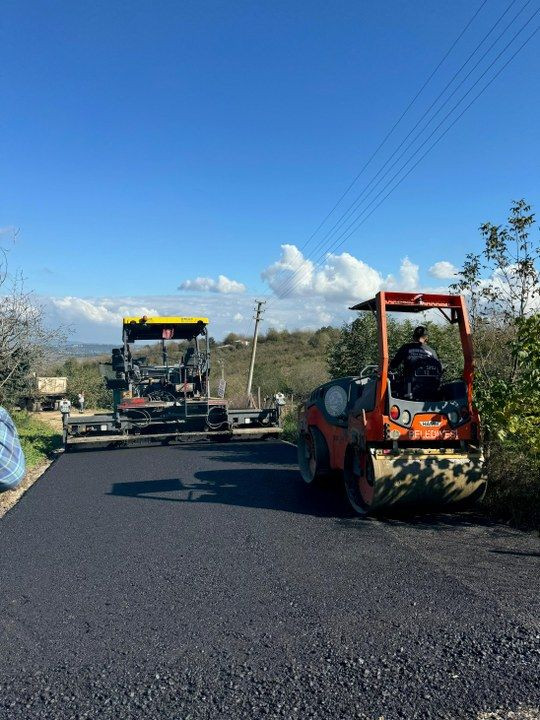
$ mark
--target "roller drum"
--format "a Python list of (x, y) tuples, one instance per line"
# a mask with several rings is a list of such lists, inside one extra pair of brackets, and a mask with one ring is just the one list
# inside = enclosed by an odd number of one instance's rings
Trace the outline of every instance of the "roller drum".
[(350, 503), (356, 511), (362, 514), (373, 511), (405, 506), (416, 507), (438, 507), (469, 504), (484, 496), (486, 486), (483, 455), (478, 451), (443, 451), (427, 449), (412, 449), (390, 452), (372, 448), (366, 452), (351, 448), (347, 455), (344, 472), (345, 486)]
[(477, 500), (483, 496), (486, 486), (483, 455), (479, 452), (457, 453), (431, 453), (425, 451), (417, 453), (402, 452), (397, 455), (372, 454), (374, 477), (374, 492), (371, 506), (373, 509), (406, 505), (424, 505), (443, 506)]

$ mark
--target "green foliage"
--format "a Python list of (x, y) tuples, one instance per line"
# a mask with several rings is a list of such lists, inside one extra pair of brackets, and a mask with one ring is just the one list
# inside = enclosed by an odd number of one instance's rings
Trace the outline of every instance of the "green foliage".
[[(259, 337), (253, 384), (254, 393), (260, 386), (262, 398), (269, 397), (278, 392), (283, 392), (299, 401), (306, 397), (315, 387), (329, 379), (325, 359), (328, 343), (339, 336), (339, 331), (334, 328), (322, 328), (317, 331), (281, 331), (270, 329)], [(233, 406), (239, 406), (246, 402), (245, 392), (251, 351), (251, 342), (248, 346), (239, 344), (232, 347), (218, 348), (213, 352), (211, 383), (214, 388), (222, 368), (227, 382), (227, 397)]]
[(522, 199), (512, 203), (506, 225), (496, 225), (490, 222), (483, 223), (479, 228), (484, 240), (484, 248), (479, 254), (468, 254), (455, 283), (451, 287), (455, 292), (464, 293), (468, 296), (473, 329), (476, 332), (478, 322), (489, 320), (492, 325), (512, 325), (516, 318), (523, 317), (532, 311), (535, 301), (540, 296), (540, 272), (538, 268), (538, 259), (540, 255), (540, 244), (529, 235), (535, 222), (535, 215), (531, 211), (531, 206)]
[(242, 340), (244, 340), (243, 336), (236, 334), (238, 333), (230, 332), (223, 340), (223, 344), (229, 344), (233, 345), (238, 342)]
[(295, 407), (282, 418), (282, 425), (283, 431), (282, 436), (283, 440), (296, 444), (298, 441), (299, 432), (298, 421), (297, 408)]
[(62, 446), (62, 439), (61, 434), (56, 431), (49, 425), (36, 418), (25, 411), (21, 411), (13, 410), (11, 414), (17, 429), (25, 457), (28, 470), (42, 463), (53, 456), (54, 451)]
[(525, 441), (521, 446), (500, 441), (494, 437), (489, 444), (489, 453), (487, 457), (486, 469), (489, 480), (487, 493), (483, 503), (488, 512), (494, 516), (508, 521), (517, 526), (540, 528), (540, 455), (532, 456)]
[[(140, 346), (134, 346), (133, 351), (134, 357), (145, 357), (148, 363), (157, 365), (162, 364), (163, 358), (161, 341), (150, 345)], [(170, 364), (178, 363), (181, 357), (184, 353), (188, 345), (186, 341), (178, 342), (166, 342), (167, 359)]]
[(330, 376), (334, 378), (352, 375), (359, 375), (364, 366), (378, 363), (378, 338), (375, 318), (370, 314), (363, 314), (351, 323), (342, 326), (339, 338), (336, 343), (330, 345), (327, 359)]
[(112, 392), (107, 389), (103, 378), (99, 370), (99, 363), (95, 360), (81, 360), (74, 358), (70, 358), (61, 365), (55, 369), (55, 376), (67, 376), (67, 394), (72, 403), (77, 403), (77, 396), (80, 391), (84, 391), (86, 407), (91, 408), (99, 408), (106, 409), (112, 407)]
[(484, 248), (479, 254), (468, 256), (453, 288), (467, 294), (471, 306), (477, 370), (475, 398), (483, 419), (484, 426), (502, 447), (523, 451), (524, 445), (529, 455), (536, 456), (540, 453), (540, 417), (537, 410), (540, 397), (540, 315), (532, 314), (540, 296), (540, 272), (538, 268), (540, 245), (530, 234), (535, 221), (531, 208), (523, 199), (512, 204), (506, 225), (496, 225), (490, 222), (483, 223), (480, 228), (484, 241)]
[(493, 513), (522, 524), (540, 523), (540, 379), (540, 315), (538, 311), (540, 292), (540, 244), (537, 236), (530, 235), (536, 220), (530, 206), (522, 199), (512, 204), (506, 225), (496, 225), (490, 222), (483, 223), (480, 228), (484, 241), (484, 248), (479, 254), (468, 255), (453, 288), (467, 295), (471, 312), (477, 371), (475, 396), (487, 438), (489, 488), (485, 503)]
[(29, 348), (17, 348), (14, 353), (15, 357), (10, 356), (9, 361), (0, 353), (0, 378), (4, 379), (0, 386), (0, 404), (7, 407), (12, 408), (18, 406), (20, 401), (29, 394), (31, 387), (31, 372), (33, 367), (35, 367), (37, 358), (35, 353)]
[[(325, 350), (321, 351), (319, 345), (313, 346), (310, 342), (314, 335), (310, 332), (292, 332), (269, 330), (267, 334), (261, 338), (254, 375), (254, 387), (261, 387), (262, 396), (270, 396), (278, 392), (283, 392), (288, 395), (293, 395), (295, 399), (299, 401), (306, 397), (318, 385), (329, 379), (325, 364)], [(247, 371), (247, 364), (241, 372), (244, 379)], [(247, 348), (248, 354), (251, 348)]]
[[(330, 375), (334, 378), (350, 375), (359, 375), (364, 366), (377, 364), (379, 355), (377, 326), (375, 318), (371, 313), (365, 313), (349, 324), (343, 325), (338, 341), (330, 346), (327, 359)], [(389, 351), (390, 358), (395, 354), (401, 345), (411, 341), (414, 328), (418, 324), (423, 324), (428, 330), (430, 344), (437, 352), (445, 370), (445, 377), (449, 379), (459, 377), (463, 368), (463, 356), (457, 327), (446, 322), (440, 324), (430, 321), (419, 321), (414, 323), (409, 320), (399, 321), (390, 315), (387, 320)]]
[(515, 320), (516, 335), (509, 344), (511, 356), (514, 362), (514, 368), (511, 379), (500, 377), (480, 382), (476, 394), (477, 403), (484, 420), (484, 424), (495, 436), (499, 443), (522, 453), (525, 447), (530, 456), (540, 456), (540, 314), (527, 317), (520, 317)]

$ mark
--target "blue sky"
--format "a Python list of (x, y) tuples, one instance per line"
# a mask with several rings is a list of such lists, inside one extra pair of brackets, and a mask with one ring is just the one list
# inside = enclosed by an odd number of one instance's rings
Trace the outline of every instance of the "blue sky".
[[(248, 328), (253, 296), (272, 293), (288, 275), (292, 254), (280, 246), (302, 246), (443, 56), (479, 4), (459, 0), (431, 2), (164, 2), (18, 2), (4, 3), (1, 33), (2, 83), (0, 227), (5, 229), (0, 238), (10, 249), (10, 268), (22, 267), (29, 287), (53, 307), (53, 318), (71, 323), (80, 340), (114, 340), (119, 334), (117, 320), (123, 309), (189, 312), (204, 311), (216, 317), (216, 334)], [(314, 278), (290, 298), (271, 300), (267, 321), (295, 328), (345, 320), (348, 299), (388, 283), (403, 287), (441, 285), (449, 280), (428, 270), (441, 260), (459, 266), (466, 252), (479, 248), (478, 224), (487, 219), (502, 221), (512, 199), (523, 196), (538, 207), (540, 60), (538, 33), (424, 161), (342, 247), (357, 263), (339, 257), (317, 278), (317, 268), (306, 269)], [(510, 2), (488, 0), (472, 25), (381, 152), (381, 163), (401, 140)], [(464, 90), (538, 7), (530, 1)], [(490, 42), (526, 3), (515, 2)], [(525, 39), (540, 20), (538, 15), (519, 38)], [(11, 242), (9, 228), (18, 228), (16, 243)], [(404, 257), (417, 271), (402, 268)]]

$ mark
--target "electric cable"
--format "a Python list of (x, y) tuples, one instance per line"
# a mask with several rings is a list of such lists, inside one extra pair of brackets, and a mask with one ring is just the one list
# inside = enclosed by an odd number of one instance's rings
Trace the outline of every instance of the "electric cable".
[[(365, 208), (358, 213), (356, 217), (338, 237), (337, 241), (345, 235), (347, 240), (357, 229), (361, 225), (357, 225), (350, 233), (351, 228), (356, 225), (362, 216), (377, 199), (391, 184), (399, 174), (422, 149), (429, 140), (470, 93), (519, 35), (530, 23), (540, 10), (537, 10), (515, 34), (512, 38), (483, 72), (475, 82), (452, 108), (426, 139), (422, 143), (419, 147), (400, 168), (397, 172)], [(429, 149), (433, 148), (453, 125), (487, 88), (507, 65), (532, 37), (537, 31), (536, 29), (526, 41), (511, 57), (491, 79), (483, 89), (443, 133)], [(295, 280), (295, 275), (299, 272), (296, 271), (287, 279), (288, 285), (284, 281), (274, 292), (277, 294), (281, 290), (278, 298), (283, 298), (292, 292), (303, 279), (301, 275)], [(334, 243), (330, 251), (334, 251), (343, 244), (344, 240), (337, 245)], [(328, 249), (324, 251), (322, 258), (326, 257), (329, 251)], [(409, 174), (410, 170), (399, 182), (398, 185)], [(319, 265), (319, 259), (315, 265), (315, 267)], [(427, 152), (420, 157), (423, 159)], [(398, 186), (396, 184), (391, 192)], [(415, 163), (414, 168), (419, 163)], [(380, 203), (375, 207), (380, 207)], [(371, 211), (367, 217), (371, 216)], [(305, 271), (305, 267), (300, 269)], [(387, 194), (384, 199), (389, 196)]]

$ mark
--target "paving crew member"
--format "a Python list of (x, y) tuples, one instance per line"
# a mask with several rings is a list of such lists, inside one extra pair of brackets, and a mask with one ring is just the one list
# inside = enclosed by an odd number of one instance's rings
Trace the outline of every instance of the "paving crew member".
[(0, 407), (0, 491), (12, 489), (18, 486), (23, 480), (25, 473), (25, 459), (14, 423), (8, 412), (4, 408)]
[(426, 326), (417, 326), (413, 333), (413, 342), (402, 345), (390, 363), (389, 370), (396, 370), (402, 364), (405, 384), (412, 383), (410, 391), (420, 399), (428, 399), (421, 397), (435, 385), (438, 385), (442, 372), (442, 367), (435, 350), (427, 344), (428, 336)]

